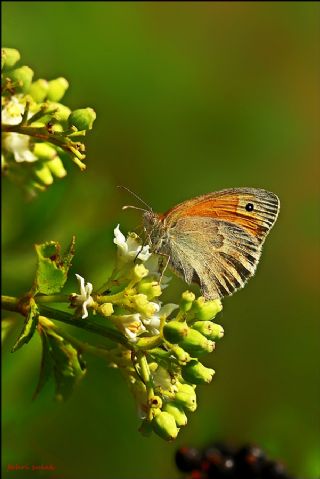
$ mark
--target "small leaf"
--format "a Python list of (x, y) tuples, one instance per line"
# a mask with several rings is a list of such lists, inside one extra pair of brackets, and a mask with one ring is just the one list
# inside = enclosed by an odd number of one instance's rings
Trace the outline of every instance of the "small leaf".
[(40, 335), (42, 343), (42, 354), (39, 379), (37, 386), (32, 399), (36, 399), (36, 398), (44, 386), (53, 374), (53, 362), (50, 351), (50, 345), (45, 331), (42, 327), (40, 330)]
[(45, 334), (46, 334), (49, 345), (50, 353), (53, 364), (53, 370), (56, 386), (56, 399), (61, 401), (67, 399), (72, 393), (74, 388), (82, 378), (86, 371), (85, 363), (83, 361), (79, 352), (67, 341), (61, 336), (60, 336), (53, 331), (48, 329)]
[(29, 342), (32, 337), (34, 333), (38, 323), (39, 313), (38, 307), (33, 298), (30, 298), (30, 308), (27, 316), (21, 333), (18, 339), (12, 349), (12, 352), (14, 352), (20, 348), (20, 347)]
[(35, 245), (37, 256), (38, 254), (38, 266), (36, 274), (36, 284), (37, 292), (49, 295), (60, 292), (66, 281), (69, 268), (70, 268), (72, 259), (74, 255), (75, 237), (73, 237), (67, 253), (63, 255), (60, 254), (61, 247), (59, 243), (54, 241), (47, 242), (39, 245)]

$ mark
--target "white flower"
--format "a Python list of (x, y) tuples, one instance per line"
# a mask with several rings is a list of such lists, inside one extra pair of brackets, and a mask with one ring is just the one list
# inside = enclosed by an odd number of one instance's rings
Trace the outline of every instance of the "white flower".
[(160, 332), (160, 306), (158, 303), (150, 302), (154, 307), (155, 311), (155, 314), (148, 318), (142, 318), (142, 320), (148, 331), (152, 336), (154, 335), (158, 335)]
[(118, 247), (118, 254), (126, 263), (135, 259), (137, 255), (140, 260), (145, 261), (151, 256), (148, 245), (141, 247), (140, 243), (135, 235), (128, 235), (127, 240), (120, 230), (119, 225), (114, 229), (114, 242)]
[(133, 313), (135, 314), (122, 315), (118, 318), (122, 321), (120, 321), (115, 324), (122, 329), (130, 342), (136, 342), (138, 335), (146, 331), (146, 329), (141, 320), (141, 315), (138, 313)]
[(16, 162), (33, 162), (39, 160), (30, 150), (29, 136), (16, 133), (7, 133), (3, 141), (3, 145), (7, 151), (13, 153)]
[[(39, 159), (30, 151), (29, 136), (13, 132), (11, 133), (6, 133), (4, 138), (3, 145), (7, 151), (13, 153), (16, 162), (33, 162)], [(13, 96), (11, 99), (2, 109), (1, 117), (2, 123), (9, 125), (18, 125), (21, 121), (25, 109), (25, 105), (19, 101), (17, 97)], [(29, 112), (29, 117), (33, 114)]]
[(87, 307), (93, 306), (94, 302), (94, 301), (91, 295), (93, 288), (92, 284), (88, 282), (85, 286), (85, 282), (84, 278), (77, 274), (76, 273), (76, 277), (79, 282), (80, 288), (80, 295), (76, 294), (75, 293), (72, 297), (72, 304), (76, 305), (81, 307), (82, 313), (81, 317), (84, 319), (88, 317), (88, 312)]
[(23, 113), (25, 109), (25, 105), (21, 103), (17, 97), (13, 96), (12, 96), (9, 102), (8, 101), (2, 109), (1, 118), (2, 123), (10, 125), (17, 125), (21, 122)]
[(155, 387), (160, 387), (163, 391), (164, 394), (166, 390), (167, 391), (171, 393), (177, 392), (178, 389), (177, 386), (172, 383), (172, 379), (169, 373), (166, 369), (161, 366), (159, 366), (155, 372), (153, 374), (153, 379)]
[(155, 306), (156, 312), (156, 313), (149, 318), (142, 318), (143, 323), (146, 327), (148, 331), (151, 335), (157, 335), (160, 333), (160, 329), (161, 319), (163, 317), (167, 318), (174, 310), (178, 308), (178, 305), (171, 303), (169, 303), (161, 307), (158, 303), (150, 303)]
[(162, 278), (160, 273), (159, 270), (159, 257), (155, 255), (150, 255), (152, 256), (148, 258), (145, 263), (145, 267), (149, 270), (149, 275), (153, 276), (157, 279), (159, 280), (161, 278), (161, 284), (161, 288), (164, 289), (169, 285), (167, 284), (171, 281), (171, 277), (163, 275)]

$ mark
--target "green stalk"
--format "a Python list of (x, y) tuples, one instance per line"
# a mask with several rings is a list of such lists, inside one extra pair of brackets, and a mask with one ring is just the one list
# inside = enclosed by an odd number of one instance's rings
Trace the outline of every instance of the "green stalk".
[[(48, 318), (59, 321), (64, 323), (99, 335), (121, 344), (128, 349), (133, 349), (131, 345), (128, 342), (125, 336), (119, 331), (114, 328), (106, 321), (105, 325), (100, 325), (89, 319), (80, 319), (66, 312), (61, 311), (40, 303), (37, 301), (39, 297), (35, 297), (36, 302), (37, 302), (40, 314)], [(20, 314), (24, 314), (19, 299), (15, 297), (5, 296), (1, 296), (1, 305), (2, 309), (16, 312)]]
[(150, 374), (150, 371), (148, 363), (145, 354), (139, 354), (138, 359), (140, 367), (140, 372), (144, 383), (145, 383), (147, 391), (147, 397), (149, 409), (148, 412), (148, 420), (151, 421), (153, 417), (152, 414), (152, 409), (150, 406), (151, 400), (154, 395), (153, 384), (152, 378)]
[(61, 336), (69, 342), (81, 353), (87, 353), (106, 359), (111, 362), (117, 362), (119, 365), (119, 358), (115, 358), (114, 354), (111, 353), (108, 349), (100, 347), (94, 346), (86, 342), (81, 341), (71, 335), (43, 316), (39, 316), (39, 323), (45, 328), (52, 328), (57, 334)]
[(70, 139), (61, 133), (49, 133), (45, 127), (35, 127), (22, 125), (20, 124), (16, 125), (12, 125), (2, 124), (2, 132), (7, 133), (13, 132), (25, 135), (48, 142), (58, 146), (70, 154), (74, 155), (73, 160), (81, 169), (85, 169), (86, 165), (82, 161), (86, 156), (80, 152), (78, 148), (78, 144), (74, 142)]
[(50, 295), (38, 296), (36, 297), (36, 301), (38, 304), (51, 303), (69, 303), (70, 301), (70, 295), (66, 295), (60, 294), (58, 295)]

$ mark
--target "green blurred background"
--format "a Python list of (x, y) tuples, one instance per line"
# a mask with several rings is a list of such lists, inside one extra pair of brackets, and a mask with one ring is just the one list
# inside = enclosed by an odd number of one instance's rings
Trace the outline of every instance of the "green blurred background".
[[(91, 106), (98, 112), (95, 126), (87, 139), (87, 171), (82, 173), (71, 165), (69, 173), (31, 203), (26, 203), (19, 189), (3, 180), (3, 293), (18, 295), (30, 288), (35, 266), (34, 243), (54, 239), (67, 245), (73, 233), (77, 238), (77, 252), (72, 269), (97, 285), (105, 279), (114, 261), (113, 229), (119, 222), (123, 231), (133, 230), (140, 222), (139, 212), (120, 210), (123, 204), (138, 204), (127, 193), (116, 188), (121, 183), (141, 195), (155, 210), (162, 211), (187, 198), (228, 187), (247, 186), (266, 188), (280, 195), (281, 215), (264, 248), (264, 254), (257, 273), (244, 290), (225, 300), (221, 320), (227, 335), (206, 362), (217, 371), (212, 385), (199, 388), (199, 407), (175, 443), (166, 444), (156, 437), (144, 438), (139, 433), (134, 403), (120, 374), (98, 359), (88, 357), (89, 372), (71, 399), (63, 404), (55, 404), (50, 386), (34, 403), (31, 399), (39, 371), (40, 345), (38, 338), (12, 356), (9, 352), (18, 331), (10, 335), (3, 347), (3, 464), (55, 464), (56, 474), (34, 474), (29, 476), (68, 479), (172, 479), (180, 477), (173, 464), (174, 451), (181, 444), (203, 445), (214, 439), (259, 443), (272, 457), (284, 460), (292, 473), (310, 479), (320, 477), (319, 417), (320, 413), (319, 354), (319, 221), (316, 210), (319, 197), (319, 86), (320, 4), (315, 2), (262, 3), (238, 2), (157, 3), (149, 2), (2, 2), (2, 45), (20, 49), (23, 63), (34, 68), (36, 78), (66, 77), (71, 85), (64, 102), (72, 108)], [(175, 278), (165, 298), (174, 302), (185, 285)], [(7, 472), (2, 477), (29, 477), (26, 472)], [(69, 291), (76, 289), (73, 273), (69, 282)]]

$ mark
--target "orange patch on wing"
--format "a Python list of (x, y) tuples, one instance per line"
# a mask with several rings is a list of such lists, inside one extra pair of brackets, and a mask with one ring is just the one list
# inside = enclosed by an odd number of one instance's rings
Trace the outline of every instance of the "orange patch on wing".
[(192, 216), (209, 217), (233, 223), (242, 227), (251, 234), (255, 236), (260, 233), (261, 225), (259, 218), (252, 212), (248, 213), (243, 209), (238, 208), (239, 202), (239, 197), (235, 195), (231, 195), (229, 196), (225, 195), (220, 197), (216, 197), (192, 204), (191, 202), (184, 208), (174, 208), (167, 213), (168, 214), (174, 211), (178, 217)]
[(196, 203), (185, 208), (179, 211), (181, 216), (202, 216), (219, 217), (223, 217), (227, 214), (235, 215), (237, 210), (238, 204), (238, 198), (234, 196), (229, 197), (225, 196), (218, 198), (214, 198)]

